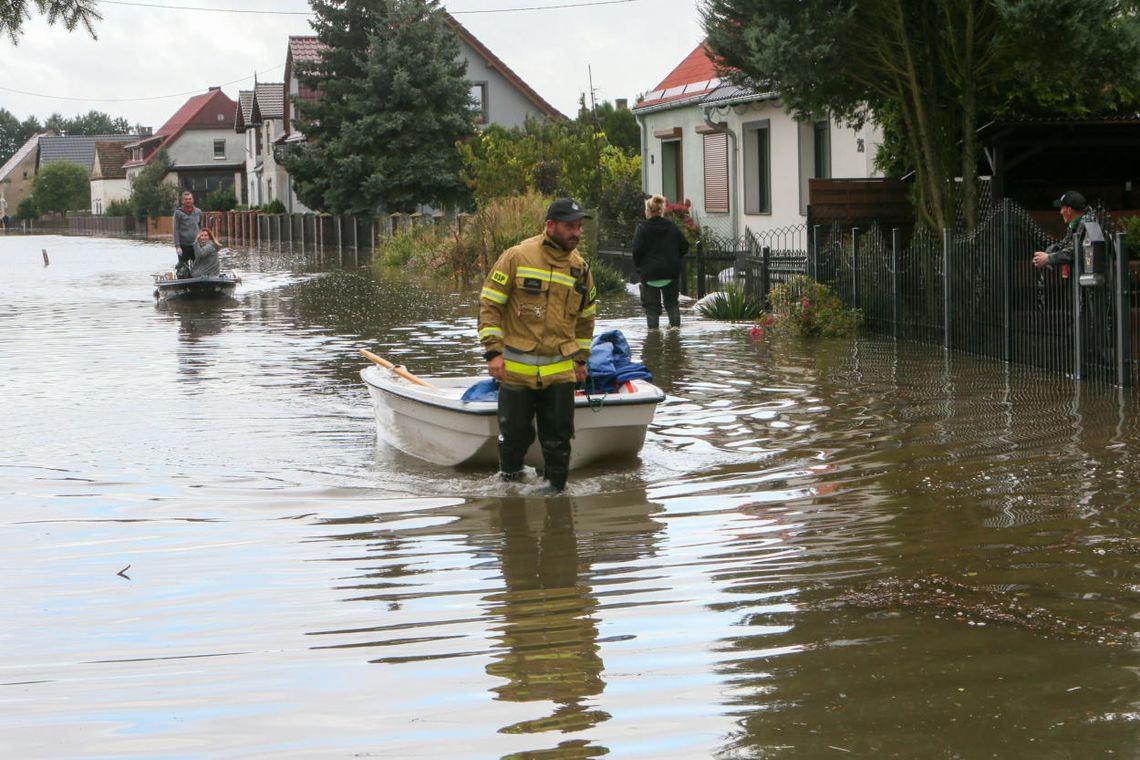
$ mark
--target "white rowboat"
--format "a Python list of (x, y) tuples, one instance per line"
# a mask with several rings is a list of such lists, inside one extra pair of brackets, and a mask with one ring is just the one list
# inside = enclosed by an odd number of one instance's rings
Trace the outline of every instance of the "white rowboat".
[[(360, 372), (374, 402), (378, 439), (401, 451), (439, 465), (497, 465), (499, 437), (496, 401), (462, 401), (461, 397), (467, 389), (486, 377), (419, 378), (428, 384), (418, 384), (382, 366), (368, 366)], [(623, 385), (620, 392), (576, 396), (575, 433), (571, 448), (570, 469), (600, 460), (628, 458), (640, 452), (657, 404), (664, 400), (665, 394), (657, 386), (642, 380), (633, 380)], [(529, 450), (525, 462), (532, 467), (542, 467), (541, 451), (536, 441)]]

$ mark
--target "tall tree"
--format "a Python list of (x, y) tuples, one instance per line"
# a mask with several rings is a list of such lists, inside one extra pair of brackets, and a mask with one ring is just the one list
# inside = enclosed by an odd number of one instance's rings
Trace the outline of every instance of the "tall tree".
[(748, 86), (776, 89), (785, 106), (799, 117), (825, 113), (856, 126), (882, 113), (883, 121), (900, 129), (902, 146), (914, 164), (916, 208), (922, 221), (939, 228), (951, 226), (958, 193), (953, 178), (961, 175), (964, 207), (971, 218), (976, 204), (977, 128), (983, 119), (1041, 104), (1055, 112), (1080, 113), (1103, 109), (1136, 92), (1140, 76), (1140, 34), (1134, 0), (802, 0), (708, 0), (702, 15), (710, 46), (729, 79)]
[(311, 23), (324, 47), (318, 61), (298, 63), (299, 80), (319, 93), (314, 101), (296, 101), (301, 111), (299, 125), (308, 141), (283, 161), (293, 178), (298, 196), (308, 206), (336, 213), (372, 211), (411, 211), (422, 205), (447, 205), (466, 198), (466, 188), (460, 177), (460, 157), (455, 145), (474, 133), (474, 109), (458, 38), (446, 24), (437, 0), (310, 0), (316, 19)]
[(14, 44), (18, 44), (24, 22), (31, 17), (30, 6), (34, 5), (37, 12), (47, 17), (49, 24), (63, 23), (67, 31), (73, 31), (80, 25), (84, 26), (88, 33), (95, 39), (94, 23), (102, 19), (97, 10), (97, 0), (34, 0), (34, 4), (28, 0), (0, 0), (0, 34), (7, 34)]
[(58, 113), (52, 114), (46, 121), (44, 127), (60, 135), (90, 135), (113, 134), (127, 134), (131, 132), (133, 126), (123, 117), (112, 117), (105, 113), (93, 110), (85, 114), (77, 115), (71, 118), (67, 118)]
[(61, 161), (49, 164), (38, 171), (34, 179), (32, 196), (37, 210), (40, 214), (88, 209), (90, 205), (90, 188), (89, 173), (85, 167), (69, 161)]
[(178, 202), (180, 193), (177, 187), (164, 181), (173, 163), (166, 151), (162, 150), (135, 176), (132, 182), (132, 192), (129, 200), (137, 219), (170, 215)]
[(5, 162), (31, 137), (43, 129), (36, 117), (29, 117), (22, 122), (14, 115), (6, 109), (0, 108), (0, 165)]

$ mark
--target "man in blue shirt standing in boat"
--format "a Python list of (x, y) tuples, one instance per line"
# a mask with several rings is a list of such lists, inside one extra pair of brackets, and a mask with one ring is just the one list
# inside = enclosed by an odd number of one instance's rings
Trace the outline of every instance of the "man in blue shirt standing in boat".
[(596, 291), (590, 269), (577, 249), (584, 219), (591, 218), (571, 198), (559, 198), (547, 210), (544, 233), (528, 239), (502, 253), (487, 276), (480, 297), (479, 336), (490, 376), (499, 381), (498, 412), (500, 477), (509, 481), (521, 478), (525, 453), (537, 436), (543, 454), (544, 476), (553, 492), (561, 492), (566, 486), (574, 427), (574, 383), (584, 381), (597, 308)]

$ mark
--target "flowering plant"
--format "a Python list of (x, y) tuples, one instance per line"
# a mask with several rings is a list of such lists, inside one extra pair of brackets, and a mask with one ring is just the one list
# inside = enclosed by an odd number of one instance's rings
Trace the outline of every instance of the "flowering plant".
[(802, 275), (794, 275), (785, 282), (772, 289), (768, 296), (770, 313), (764, 317), (763, 324), (776, 332), (791, 332), (805, 336), (835, 337), (853, 333), (862, 323), (861, 311), (844, 308), (838, 296), (826, 286)]
[(691, 244), (699, 238), (701, 231), (699, 226), (692, 218), (690, 213), (691, 201), (687, 199), (682, 203), (666, 203), (663, 213), (664, 217), (669, 219), (675, 223)]

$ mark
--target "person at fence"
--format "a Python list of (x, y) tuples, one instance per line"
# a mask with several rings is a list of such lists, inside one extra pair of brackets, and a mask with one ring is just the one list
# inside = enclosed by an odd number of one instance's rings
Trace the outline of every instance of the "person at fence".
[(190, 261), (194, 258), (194, 245), (199, 231), (202, 227), (203, 215), (202, 211), (194, 205), (193, 193), (185, 190), (181, 196), (181, 204), (173, 211), (172, 228), (173, 239), (178, 259), (178, 264), (176, 271), (179, 277), (187, 276)]
[(645, 311), (648, 329), (658, 329), (662, 309), (667, 313), (670, 327), (680, 327), (679, 295), (682, 261), (688, 250), (689, 243), (675, 223), (663, 216), (666, 200), (662, 195), (653, 195), (645, 201), (645, 211), (646, 221), (639, 224), (634, 236), (632, 247), (633, 261), (639, 274), (640, 301)]
[(209, 228), (203, 228), (199, 232), (193, 246), (194, 255), (189, 264), (189, 276), (195, 277), (218, 276), (221, 272), (221, 264), (219, 254), (221, 247), (214, 234)]
[(543, 476), (553, 492), (565, 489), (574, 428), (575, 383), (585, 381), (597, 307), (596, 292), (591, 271), (576, 247), (581, 239), (583, 219), (591, 218), (573, 199), (560, 197), (548, 206), (543, 233), (527, 239), (502, 253), (487, 276), (481, 292), (478, 331), (489, 375), (499, 382), (498, 406), (500, 478), (509, 481), (521, 478), (525, 453), (537, 436), (543, 455)]
[(1070, 264), (1074, 261), (1073, 238), (1086, 214), (1087, 202), (1084, 196), (1078, 191), (1071, 190), (1063, 193), (1061, 197), (1054, 201), (1054, 207), (1059, 209), (1060, 214), (1067, 225), (1067, 234), (1043, 251), (1036, 251), (1033, 255), (1033, 262), (1036, 267), (1041, 268), (1057, 264)]
[(10, 219), (8, 213), (8, 203), (4, 195), (0, 193), (0, 229), (7, 231)]

